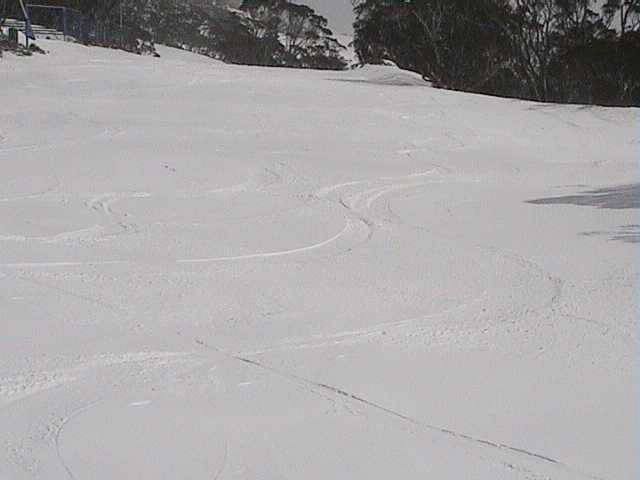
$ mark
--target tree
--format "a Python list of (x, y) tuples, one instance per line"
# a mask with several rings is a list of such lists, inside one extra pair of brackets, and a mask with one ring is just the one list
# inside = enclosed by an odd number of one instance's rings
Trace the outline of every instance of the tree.
[(515, 23), (511, 25), (510, 31), (514, 58), (514, 72), (519, 80), (526, 86), (528, 97), (544, 101), (557, 99), (555, 93), (558, 88), (558, 77), (552, 70), (558, 70), (558, 59), (565, 56), (568, 50), (586, 46), (603, 26), (591, 8), (593, 0), (514, 0)]
[(3, 26), (9, 13), (9, 6), (8, 4), (9, 0), (4, 0), (0, 1), (0, 28)]
[(640, 32), (627, 32), (624, 37), (618, 37), (614, 35), (604, 38), (600, 38), (583, 47), (579, 47), (561, 59), (573, 83), (566, 93), (569, 100), (606, 105), (617, 105), (621, 106), (630, 105), (640, 106), (640, 64), (637, 60), (640, 54)]
[(356, 35), (354, 46), (361, 61), (378, 63), (385, 58), (389, 58), (404, 68), (415, 70), (436, 83), (454, 89), (466, 89), (481, 91), (508, 67), (509, 53), (508, 38), (500, 25), (506, 21), (504, 17), (509, 15), (508, 2), (499, 0), (358, 0), (353, 3), (357, 19), (354, 25)]
[[(447, 88), (538, 100), (624, 105), (639, 104), (640, 56), (638, 0), (612, 1), (600, 14), (596, 9), (599, 2), (591, 0), (353, 0), (356, 17), (354, 47), (362, 63), (379, 63), (386, 59), (393, 60), (401, 67), (416, 71), (436, 84)], [(617, 30), (610, 28), (611, 16), (620, 15), (621, 27)]]
[(602, 7), (605, 18), (608, 24), (611, 25), (617, 17), (619, 23), (618, 25), (621, 35), (623, 36), (629, 31), (637, 31), (640, 27), (640, 0), (606, 0), (606, 3)]
[(261, 58), (269, 58), (269, 53), (263, 50), (269, 50), (271, 57), (282, 65), (310, 68), (318, 68), (341, 69), (345, 67), (345, 63), (340, 56), (340, 51), (344, 49), (334, 37), (325, 18), (319, 15), (309, 6), (295, 4), (286, 0), (245, 0), (240, 7), (255, 23), (252, 30), (257, 40), (263, 44)]

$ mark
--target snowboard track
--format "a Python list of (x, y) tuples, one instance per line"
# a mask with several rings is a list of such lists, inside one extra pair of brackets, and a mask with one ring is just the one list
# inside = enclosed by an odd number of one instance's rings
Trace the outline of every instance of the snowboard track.
[[(583, 472), (557, 459), (516, 446), (472, 436), (458, 431), (428, 423), (388, 407), (339, 387), (318, 381), (274, 367), (260, 361), (233, 354), (197, 338), (194, 342), (201, 347), (221, 355), (227, 358), (273, 374), (296, 384), (318, 389), (378, 411), (384, 414), (416, 427), (445, 436), (451, 439), (480, 447), (484, 447), (522, 459), (530, 460), (560, 469), (584, 479), (597, 480), (604, 480), (603, 478)], [(509, 463), (503, 462), (506, 466)]]

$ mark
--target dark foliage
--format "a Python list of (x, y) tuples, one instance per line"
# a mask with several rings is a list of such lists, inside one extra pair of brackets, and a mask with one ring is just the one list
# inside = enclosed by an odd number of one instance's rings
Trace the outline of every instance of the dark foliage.
[(344, 47), (336, 40), (327, 25), (327, 20), (307, 6), (295, 4), (287, 0), (244, 0), (241, 7), (250, 20), (249, 30), (255, 42), (261, 45), (259, 64), (283, 65), (300, 67), (326, 69), (339, 69), (344, 68), (345, 64), (340, 55)]
[[(192, 51), (233, 63), (261, 65), (332, 69), (341, 69), (346, 66), (340, 55), (342, 48), (327, 27), (327, 20), (308, 7), (294, 4), (287, 0), (248, 0), (242, 3), (235, 2), (240, 9), (228, 8), (230, 1), (189, 0), (42, 0), (40, 4), (73, 8), (81, 12), (77, 28), (79, 40), (85, 43), (109, 46), (139, 53), (155, 53), (155, 44), (159, 43)], [(0, 9), (6, 3), (14, 5), (15, 0), (0, 0)], [(60, 11), (52, 11), (50, 16), (61, 15)]]
[(608, 0), (600, 11), (596, 11), (597, 2), (593, 0), (353, 0), (356, 16), (354, 45), (361, 62), (378, 63), (387, 58), (404, 68), (415, 70), (438, 85), (448, 88), (474, 92), (547, 101), (603, 104), (610, 105), (640, 105), (640, 0)]

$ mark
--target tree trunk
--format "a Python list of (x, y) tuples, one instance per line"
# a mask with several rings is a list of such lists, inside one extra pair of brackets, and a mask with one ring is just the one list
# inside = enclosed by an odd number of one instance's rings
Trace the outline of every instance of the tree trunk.
[(2, 6), (0, 10), (0, 27), (1, 29), (6, 20), (8, 13), (8, 7), (7, 9), (8, 4), (8, 0), (3, 0), (2, 2)]

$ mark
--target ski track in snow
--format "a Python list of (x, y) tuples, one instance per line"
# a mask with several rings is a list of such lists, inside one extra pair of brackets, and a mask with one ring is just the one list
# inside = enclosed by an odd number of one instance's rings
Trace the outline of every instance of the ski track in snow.
[[(474, 109), (479, 104), (497, 102), (502, 110), (496, 111), (496, 118), (509, 114), (506, 105), (516, 113), (517, 102), (499, 103), (499, 100), (487, 100), (479, 96), (467, 96), (424, 88), (418, 107), (391, 86), (366, 85), (373, 97), (359, 106), (368, 108), (363, 116), (379, 121), (381, 118), (390, 125), (398, 121), (403, 127), (387, 137), (384, 152), (391, 152), (388, 159), (380, 160), (378, 157), (371, 159), (376, 168), (386, 169), (374, 171), (398, 172), (397, 175), (367, 177), (365, 160), (359, 158), (352, 168), (345, 170), (351, 173), (331, 176), (322, 172), (322, 178), (329, 179), (321, 183), (309, 172), (313, 169), (305, 162), (294, 162), (294, 158), (309, 153), (309, 140), (325, 127), (320, 125), (317, 130), (305, 130), (305, 125), (292, 125), (286, 144), (279, 137), (274, 141), (261, 133), (267, 130), (273, 131), (272, 123), (277, 124), (279, 120), (268, 115), (268, 108), (263, 111), (253, 110), (253, 103), (259, 104), (266, 91), (271, 102), (276, 90), (267, 82), (265, 92), (260, 90), (264, 85), (250, 83), (255, 72), (244, 72), (239, 66), (237, 70), (223, 70), (230, 67), (219, 67), (224, 73), (212, 74), (211, 64), (191, 65), (188, 61), (180, 64), (186, 79), (181, 77), (171, 83), (169, 78), (156, 79), (160, 84), (131, 82), (131, 88), (116, 84), (107, 86), (108, 95), (130, 99), (151, 92), (153, 101), (168, 101), (165, 97), (170, 91), (173, 96), (176, 90), (194, 92), (205, 87), (218, 87), (229, 84), (244, 91), (239, 106), (244, 109), (240, 111), (255, 123), (239, 144), (256, 140), (262, 158), (250, 166), (243, 164), (239, 171), (246, 176), (245, 182), (235, 178), (226, 186), (213, 172), (210, 178), (190, 178), (177, 185), (136, 180), (120, 185), (102, 185), (94, 190), (77, 193), (80, 178), (71, 179), (68, 185), (65, 171), (56, 167), (56, 161), (60, 161), (62, 149), (70, 150), (99, 146), (106, 148), (120, 137), (127, 135), (127, 140), (136, 141), (131, 131), (121, 126), (105, 125), (97, 121), (69, 113), (79, 125), (88, 122), (95, 127), (83, 137), (63, 138), (60, 142), (26, 143), (24, 145), (9, 145), (14, 136), (4, 129), (0, 131), (0, 155), (9, 161), (12, 153), (57, 158), (45, 161), (50, 175), (40, 184), (26, 183), (20, 196), (12, 186), (10, 191), (0, 192), (0, 204), (16, 204), (38, 200), (38, 202), (58, 202), (65, 205), (81, 206), (95, 217), (86, 223), (52, 235), (34, 235), (33, 237), (20, 232), (0, 232), (0, 248), (9, 245), (13, 259), (17, 252), (25, 252), (12, 262), (0, 255), (0, 280), (19, 290), (19, 285), (28, 284), (78, 302), (90, 316), (92, 312), (109, 312), (108, 318), (116, 318), (120, 326), (130, 318), (151, 316), (140, 321), (158, 320), (158, 324), (150, 327), (149, 332), (162, 333), (160, 329), (168, 322), (167, 315), (157, 319), (158, 312), (165, 309), (165, 305), (119, 305), (103, 299), (110, 298), (107, 291), (105, 295), (79, 293), (63, 281), (83, 268), (108, 272), (107, 267), (115, 271), (135, 272), (135, 266), (161, 268), (166, 273), (217, 275), (210, 289), (218, 288), (217, 281), (224, 284), (225, 278), (213, 267), (218, 263), (246, 262), (259, 271), (262, 261), (299, 257), (311, 264), (315, 261), (328, 265), (327, 258), (340, 260), (359, 249), (362, 255), (347, 257), (374, 263), (381, 252), (375, 250), (386, 234), (398, 236), (412, 230), (421, 232), (420, 240), (427, 244), (431, 240), (452, 246), (498, 275), (506, 271), (519, 281), (509, 298), (498, 297), (499, 305), (484, 305), (492, 300), (491, 286), (481, 287), (447, 300), (445, 308), (427, 312), (426, 307), (422, 316), (418, 307), (410, 311), (419, 313), (411, 318), (392, 314), (384, 318), (395, 320), (379, 323), (380, 318), (367, 324), (364, 319), (355, 325), (367, 325), (361, 328), (347, 324), (337, 328), (323, 326), (321, 323), (279, 337), (281, 325), (274, 324), (278, 334), (257, 340), (250, 335), (242, 337), (236, 332), (231, 344), (242, 345), (233, 351), (217, 337), (207, 335), (223, 321), (198, 318), (193, 330), (183, 337), (179, 332), (186, 351), (170, 351), (165, 345), (154, 351), (152, 343), (155, 339), (149, 338), (150, 344), (143, 347), (124, 347), (125, 353), (103, 353), (98, 355), (70, 355), (62, 360), (47, 357), (47, 351), (38, 359), (34, 356), (23, 364), (15, 351), (11, 360), (22, 366), (14, 371), (3, 365), (3, 376), (0, 377), (0, 413), (10, 420), (13, 412), (27, 410), (40, 401), (51, 399), (51, 407), (30, 413), (30, 423), (49, 426), (44, 417), (54, 415), (56, 419), (51, 429), (52, 437), (46, 446), (69, 480), (81, 480), (73, 467), (73, 457), (65, 457), (64, 440), (75, 420), (97, 412), (93, 409), (112, 400), (118, 394), (148, 381), (156, 371), (163, 371), (163, 380), (175, 380), (170, 367), (183, 362), (194, 383), (210, 381), (197, 375), (198, 369), (211, 367), (212, 353), (233, 363), (249, 366), (250, 369), (284, 380), (295, 387), (320, 398), (335, 410), (361, 416), (363, 411), (375, 413), (395, 421), (398, 425), (408, 426), (425, 433), (433, 434), (435, 441), (449, 450), (458, 452), (459, 462), (463, 464), (467, 456), (476, 456), (488, 464), (502, 465), (508, 470), (516, 471), (516, 476), (537, 480), (564, 479), (603, 479), (584, 472), (593, 468), (593, 462), (588, 467), (586, 455), (565, 456), (572, 446), (559, 447), (554, 437), (547, 451), (554, 452), (553, 457), (537, 453), (540, 441), (530, 443), (531, 449), (518, 446), (519, 440), (498, 441), (489, 427), (481, 426), (479, 432), (490, 432), (471, 436), (464, 429), (446, 427), (447, 421), (440, 422), (435, 415), (410, 414), (387, 406), (382, 401), (360, 394), (348, 385), (332, 385), (274, 365), (267, 355), (276, 353), (289, 353), (288, 360), (294, 363), (300, 358), (299, 371), (305, 371), (305, 355), (317, 353), (313, 350), (333, 347), (385, 347), (393, 336), (394, 347), (409, 345), (409, 334), (435, 344), (435, 336), (442, 335), (445, 343), (462, 337), (461, 343), (467, 341), (466, 332), (471, 338), (475, 328), (480, 329), (488, 325), (500, 328), (502, 321), (516, 325), (515, 330), (530, 328), (534, 330), (546, 321), (550, 325), (554, 320), (565, 319), (576, 336), (588, 329), (590, 332), (615, 334), (616, 341), (633, 349), (632, 341), (617, 324), (599, 319), (600, 310), (591, 315), (587, 309), (574, 308), (576, 300), (572, 297), (574, 285), (570, 274), (559, 266), (557, 274), (552, 261), (550, 266), (525, 245), (521, 251), (505, 247), (499, 242), (449, 232), (445, 227), (431, 227), (428, 216), (413, 223), (404, 219), (401, 211), (394, 209), (394, 200), (404, 194), (407, 199), (412, 193), (427, 193), (430, 185), (445, 184), (460, 188), (464, 185), (479, 182), (478, 178), (489, 178), (489, 188), (495, 182), (497, 195), (505, 192), (500, 191), (500, 182), (511, 180), (510, 175), (528, 171), (532, 177), (531, 185), (523, 185), (533, 191), (548, 191), (548, 184), (554, 183), (560, 167), (550, 162), (551, 172), (547, 178), (533, 173), (534, 163), (527, 164), (526, 155), (523, 155), (522, 166), (513, 167), (510, 164), (505, 167), (500, 162), (520, 151), (522, 143), (514, 143), (513, 149), (501, 149), (500, 141), (493, 144), (482, 137), (487, 132), (492, 140), (500, 135), (490, 128), (484, 133), (479, 121), (477, 125), (463, 117), (465, 109)], [(304, 210), (323, 216), (322, 219), (332, 221), (335, 229), (315, 233), (313, 241), (305, 240), (297, 244), (294, 235), (287, 236), (284, 228), (283, 240), (292, 244), (276, 244), (273, 249), (266, 248), (222, 256), (207, 256), (206, 248), (202, 255), (176, 254), (165, 258), (127, 258), (118, 249), (107, 249), (103, 255), (100, 251), (78, 254), (78, 258), (68, 254), (74, 246), (98, 245), (100, 240), (111, 239), (126, 245), (126, 240), (148, 241), (141, 236), (154, 231), (150, 227), (191, 225), (194, 228), (241, 221), (231, 215), (229, 218), (215, 218), (212, 224), (205, 217), (202, 223), (182, 224), (177, 220), (161, 218), (155, 222), (142, 215), (129, 215), (118, 208), (119, 202), (146, 201), (151, 208), (158, 199), (162, 206), (174, 200), (193, 200), (195, 210), (206, 202), (239, 198), (251, 200), (251, 195), (261, 194), (255, 198), (260, 201), (260, 195), (291, 199), (287, 207), (277, 210), (278, 215), (284, 212), (303, 212)], [(576, 146), (583, 140), (591, 149), (615, 141), (610, 139), (611, 131), (596, 128), (587, 116), (584, 124), (558, 106), (533, 109), (528, 113), (533, 119), (546, 118), (545, 122), (535, 127), (543, 130), (552, 125), (568, 135), (575, 135)], [(192, 305), (189, 296), (195, 290), (194, 298), (198, 298), (198, 283), (202, 277), (196, 277), (190, 286), (171, 284), (167, 292), (176, 295), (180, 304), (170, 320), (184, 323), (187, 333), (191, 316), (198, 316), (208, 305)], [(572, 159), (568, 163), (574, 162), (569, 176), (586, 188), (589, 177), (598, 168), (598, 173), (607, 173), (608, 168), (614, 169), (621, 155), (593, 159), (588, 152), (579, 154), (586, 158)], [(236, 455), (226, 437), (218, 468), (209, 475), (215, 480), (232, 475)], [(265, 380), (245, 376), (231, 377), (230, 383), (243, 394), (251, 395), (256, 386)], [(91, 59), (89, 67), (106, 70), (133, 67), (138, 64), (132, 61), (118, 62), (113, 60)], [(617, 113), (595, 109), (592, 116), (609, 129), (620, 128)], [(468, 312), (487, 306), (495, 308), (491, 312), (493, 318), (470, 325), (463, 322), (472, 318)], [(373, 150), (382, 144), (375, 142), (375, 135), (385, 135), (386, 131), (378, 130), (374, 120), (366, 128), (353, 119), (354, 131), (365, 128), (372, 138)], [(286, 312), (287, 302), (281, 298), (257, 298), (258, 309), (276, 306)], [(79, 385), (91, 389), (91, 382), (96, 382), (93, 392), (85, 395), (82, 401), (71, 397), (60, 399)], [(153, 131), (155, 119), (160, 117), (156, 112), (148, 118), (143, 115), (135, 116), (144, 111), (135, 112), (133, 125), (139, 126), (137, 122)], [(434, 196), (433, 205), (448, 211), (451, 218), (455, 203), (450, 203), (453, 197)], [(142, 410), (151, 404), (150, 396), (137, 396), (128, 400), (127, 406)], [(24, 442), (39, 443), (20, 432), (23, 425), (18, 422), (7, 429), (7, 437), (23, 435)], [(353, 93), (362, 94), (357, 83), (331, 82), (338, 85), (331, 88), (348, 88), (349, 99)], [(230, 143), (227, 147), (237, 158), (247, 157), (247, 150)], [(261, 209), (253, 216), (240, 219), (246, 221), (267, 220), (274, 213), (263, 213)], [(577, 148), (568, 141), (561, 152), (579, 157)], [(104, 345), (104, 339), (87, 334), (87, 345)], [(184, 152), (152, 152), (160, 157), (164, 153), (168, 156), (190, 155), (193, 151), (186, 149)], [(480, 168), (505, 168), (495, 179)], [(549, 436), (566, 434), (562, 426), (549, 426)], [(272, 72), (268, 75), (281, 75), (289, 81), (301, 72)], [(226, 136), (217, 136), (219, 130), (211, 129), (209, 133), (214, 141), (228, 141)], [(524, 129), (528, 123), (514, 115), (514, 128)], [(187, 126), (182, 117), (160, 125)], [(149, 284), (131, 286), (140, 287), (143, 297), (155, 288)], [(38, 275), (39, 270), (56, 270), (50, 275), (59, 281), (44, 281), (49, 274)], [(509, 426), (501, 425), (507, 439), (512, 439)], [(214, 108), (226, 105), (214, 95)], [(227, 154), (224, 146), (219, 151), (216, 144), (214, 151), (224, 157)], [(384, 314), (387, 305), (382, 302), (372, 304), (375, 309), (379, 305)], [(584, 353), (585, 358), (598, 355), (602, 350)], [(20, 319), (20, 306), (11, 312), (15, 318)], [(125, 330), (104, 330), (112, 334), (130, 333)], [(580, 160), (592, 170), (578, 170)], [(221, 338), (227, 340), (232, 334), (223, 330)], [(412, 292), (413, 296), (429, 295), (431, 292)], [(527, 153), (533, 156), (539, 154), (533, 146)], [(517, 362), (522, 352), (510, 352)], [(547, 421), (542, 415), (527, 421)], [(408, 308), (423, 304), (410, 305), (413, 300), (410, 296), (407, 299)], [(363, 145), (354, 144), (354, 156)], [(316, 114), (317, 105), (310, 107), (310, 114)], [(79, 342), (84, 340), (85, 331), (78, 334)], [(255, 311), (246, 311), (247, 318), (257, 314)], [(190, 271), (189, 266), (202, 266), (204, 268)], [(303, 81), (296, 80), (296, 88), (302, 88)], [(6, 299), (0, 297), (0, 307), (4, 308)], [(223, 315), (224, 309), (215, 310), (215, 315)], [(555, 341), (552, 333), (546, 337), (549, 342)], [(149, 302), (163, 302), (157, 298), (144, 300)], [(144, 141), (153, 142), (153, 132)], [(28, 453), (37, 462), (38, 453)], [(84, 83), (91, 83), (88, 71)], [(607, 178), (619, 178), (619, 171)], [(188, 237), (176, 239), (188, 244)], [(317, 144), (313, 148), (326, 148), (327, 145)], [(569, 207), (566, 219), (573, 218)], [(482, 159), (472, 158), (474, 155), (485, 155)], [(337, 167), (329, 161), (327, 169)], [(620, 260), (620, 256), (612, 256), (613, 262)], [(497, 421), (510, 422), (508, 416)], [(374, 423), (375, 419), (368, 416), (366, 421)], [(305, 336), (310, 330), (319, 334)], [(560, 399), (569, 403), (576, 398)], [(498, 128), (504, 129), (506, 124), (498, 123)], [(504, 195), (508, 202), (516, 198)], [(61, 252), (58, 257), (47, 252)], [(266, 331), (272, 326), (264, 321)], [(113, 344), (103, 350), (111, 352)], [(583, 466), (578, 467), (580, 459), (585, 462)], [(199, 348), (191, 351), (194, 342)], [(177, 118), (184, 114), (179, 108)], [(66, 187), (72, 186), (68, 197)], [(579, 214), (577, 224), (584, 219)], [(359, 315), (355, 310), (347, 315)], [(620, 374), (612, 370), (611, 377)], [(612, 454), (606, 460), (611, 465)], [(492, 164), (494, 154), (499, 158)], [(145, 348), (149, 351), (139, 351), (136, 348)], [(409, 256), (413, 246), (409, 242)], [(302, 314), (300, 321), (308, 321)], [(122, 336), (123, 346), (128, 340)], [(230, 123), (238, 120), (233, 115)], [(440, 274), (447, 275), (446, 267)], [(0, 464), (0, 477), (4, 473)], [(489, 150), (481, 150), (489, 144)], [(464, 274), (460, 278), (464, 286)], [(557, 420), (558, 412), (552, 412)], [(216, 116), (213, 121), (222, 121)], [(413, 260), (406, 256), (407, 263)], [(158, 452), (166, 456), (169, 452)], [(138, 273), (141, 278), (146, 272)], [(385, 105), (379, 105), (380, 98)], [(585, 136), (585, 129), (591, 133)], [(216, 180), (221, 181), (222, 185), (215, 183)], [(598, 264), (592, 270), (597, 272)], [(357, 281), (363, 281), (355, 274)], [(570, 352), (566, 357), (572, 360)], [(329, 183), (341, 179), (339, 183)], [(437, 387), (432, 390), (437, 395)]]
[(206, 258), (186, 259), (177, 260), (177, 264), (197, 264), (247, 260), (258, 259), (263, 259), (287, 256), (303, 253), (318, 249), (333, 243), (351, 231), (354, 226), (349, 220), (344, 228), (339, 232), (333, 236), (321, 242), (293, 249), (242, 255)]
[[(381, 199), (399, 191), (424, 187), (433, 182), (417, 181), (441, 172), (446, 175), (452, 175), (451, 169), (437, 165), (426, 171), (397, 176), (348, 181), (326, 186), (307, 194), (308, 198), (337, 202), (347, 214), (345, 227), (333, 236), (320, 242), (296, 248), (267, 252), (263, 252), (240, 255), (179, 259), (174, 262), (178, 265), (203, 264), (256, 260), (284, 257), (311, 252), (330, 245), (354, 232), (359, 224), (368, 231), (366, 238), (359, 243), (370, 241), (381, 222), (403, 224), (399, 216), (395, 214), (388, 199), (386, 205), (386, 215), (376, 215), (372, 210), (376, 203)], [(602, 329), (612, 328), (598, 321), (573, 315), (563, 310), (560, 306), (564, 281), (546, 272), (537, 264), (513, 253), (504, 251), (495, 247), (474, 244), (470, 246), (480, 249), (490, 256), (500, 256), (531, 272), (531, 276), (545, 279), (552, 285), (555, 293), (547, 305), (543, 306), (540, 311), (549, 311), (549, 315), (560, 315)], [(130, 199), (151, 199), (153, 195), (147, 192), (115, 193), (109, 192), (93, 196), (85, 203), (87, 207), (104, 215), (107, 222), (102, 228), (107, 228), (109, 221), (114, 219), (113, 205), (119, 201)], [(79, 262), (24, 262), (0, 264), (1, 268), (18, 269), (95, 267), (136, 264), (132, 261), (118, 260), (103, 261), (98, 260)], [(349, 338), (369, 335), (377, 331), (377, 326), (362, 332), (335, 333), (329, 342), (317, 344), (312, 342), (311, 345), (327, 345), (345, 341)], [(225, 192), (237, 193), (246, 192), (251, 180), (242, 183), (207, 191), (204, 195), (217, 194)], [(122, 233), (130, 233), (138, 231), (138, 226), (117, 220), (116, 224), (122, 229)], [(51, 242), (72, 237), (73, 233), (65, 233), (50, 237), (42, 237)], [(447, 236), (430, 230), (431, 234), (464, 243), (465, 239)], [(79, 234), (95, 231), (96, 226), (79, 232)], [(307, 344), (303, 341), (299, 346), (291, 348), (304, 348)], [(401, 321), (398, 325), (405, 325), (407, 321)], [(346, 252), (352, 251), (354, 247), (349, 247)], [(115, 311), (116, 307), (105, 306)], [(95, 300), (82, 298), (90, 302)], [(122, 308), (117, 310), (124, 314)], [(346, 190), (349, 194), (341, 194)], [(277, 173), (272, 174), (279, 177)]]
[(0, 148), (0, 156), (10, 153), (21, 152), (35, 152), (74, 147), (90, 144), (97, 141), (113, 139), (125, 133), (125, 131), (121, 129), (104, 128), (99, 132), (82, 139), (83, 140), (67, 140), (62, 142), (48, 143), (42, 143), (27, 145), (20, 145), (9, 147)]
[(353, 344), (363, 339), (378, 337), (399, 330), (404, 330), (417, 325), (429, 319), (443, 317), (465, 309), (469, 305), (480, 299), (480, 297), (478, 297), (455, 307), (413, 318), (402, 320), (377, 324), (365, 328), (353, 330), (336, 332), (330, 334), (318, 335), (301, 339), (292, 339), (278, 344), (241, 352), (240, 355), (246, 358), (276, 352), (332, 347)]
[[(266, 252), (216, 257), (184, 258), (175, 260), (175, 264), (201, 264), (271, 258), (289, 256), (313, 251), (334, 243), (356, 230), (356, 225), (361, 224), (368, 232), (365, 240), (371, 240), (379, 221), (371, 211), (377, 201), (384, 197), (401, 190), (427, 185), (427, 182), (416, 183), (415, 180), (431, 175), (438, 171), (438, 167), (428, 171), (408, 174), (403, 176), (345, 182), (325, 187), (307, 195), (307, 197), (328, 200), (332, 193), (351, 187), (372, 185), (379, 182), (383, 185), (354, 192), (347, 196), (339, 195), (336, 202), (343, 207), (348, 215), (343, 229), (329, 238), (319, 242), (295, 248)], [(99, 231), (103, 231), (114, 225), (118, 227), (123, 235), (140, 232), (140, 227), (136, 224), (127, 222), (124, 218), (115, 214), (112, 207), (119, 201), (134, 199), (150, 199), (154, 196), (148, 192), (140, 192), (124, 193), (108, 192), (95, 195), (85, 202), (86, 207), (97, 212), (104, 218), (103, 224), (89, 227), (80, 230), (60, 233), (52, 236), (36, 237), (8, 236), (0, 236), (0, 240), (55, 242), (71, 241)], [(134, 264), (135, 260), (109, 260), (32, 262), (28, 261), (7, 263), (0, 263), (0, 268), (13, 269), (57, 268), (91, 266), (91, 267)], [(245, 190), (245, 183), (241, 189), (236, 185), (209, 191), (205, 194), (223, 192), (236, 192)], [(410, 183), (396, 183), (403, 180)]]
[[(301, 386), (308, 388), (331, 402), (331, 397), (326, 397), (322, 392), (382, 413), (400, 421), (439, 435), (443, 439), (449, 439), (459, 443), (469, 444), (479, 449), (489, 449), (507, 457), (505, 460), (499, 460), (503, 465), (511, 467), (516, 466), (537, 476), (535, 478), (547, 478), (545, 473), (537, 474), (531, 470), (530, 462), (547, 467), (560, 470), (580, 478), (594, 480), (603, 480), (602, 478), (582, 472), (563, 462), (519, 447), (471, 436), (461, 432), (434, 425), (382, 405), (374, 401), (339, 387), (310, 379), (296, 374), (273, 367), (258, 360), (249, 358), (248, 355), (256, 355), (265, 352), (249, 352), (238, 355), (228, 352), (197, 338), (194, 342), (199, 346), (233, 360), (270, 373)], [(78, 480), (71, 466), (62, 453), (62, 439), (65, 428), (74, 420), (107, 400), (109, 396), (103, 396), (75, 409), (61, 420), (53, 435), (56, 455), (69, 480)], [(49, 389), (77, 380), (71, 376), (63, 380), (43, 382), (42, 387), (35, 389), (27, 395), (44, 392)], [(135, 355), (130, 359), (125, 356), (120, 360), (106, 361), (88, 366), (95, 368), (135, 361)], [(228, 443), (225, 442), (225, 449), (220, 467), (213, 478), (219, 478), (226, 468), (228, 453)], [(159, 358), (156, 353), (139, 358), (142, 360)], [(131, 405), (148, 405), (149, 401), (131, 403)], [(171, 353), (167, 359), (178, 355)], [(24, 397), (12, 398), (12, 402)]]
[[(521, 458), (552, 466), (583, 478), (602, 480), (598, 477), (581, 472), (558, 460), (517, 447), (484, 439), (476, 438), (460, 432), (429, 424), (338, 387), (319, 382), (274, 368), (250, 357), (276, 351), (333, 346), (356, 340), (384, 330), (405, 327), (431, 316), (382, 324), (361, 330), (335, 333), (316, 340), (303, 340), (297, 343), (271, 347), (235, 355), (227, 353), (198, 339), (197, 344), (238, 361), (275, 374), (288, 380), (314, 388), (393, 417), (399, 420), (455, 440), (472, 444), (479, 448), (488, 448), (507, 455), (516, 463)], [(188, 259), (178, 259), (176, 264), (201, 264), (281, 257), (309, 252), (330, 245), (354, 231), (358, 223), (368, 229), (367, 240), (371, 239), (380, 221), (389, 222), (400, 220), (388, 205), (387, 214), (396, 218), (376, 216), (372, 211), (378, 200), (399, 191), (426, 186), (428, 182), (418, 183), (414, 181), (433, 174), (435, 169), (420, 173), (414, 173), (401, 177), (373, 179), (346, 182), (324, 187), (309, 195), (313, 198), (328, 200), (333, 194), (337, 194), (335, 201), (345, 209), (347, 220), (345, 227), (335, 235), (321, 242), (293, 249), (234, 256)], [(557, 312), (562, 295), (563, 281), (547, 273), (534, 263), (517, 255), (505, 252), (493, 247), (477, 246), (491, 255), (500, 255), (528, 270), (535, 276), (546, 278), (554, 287), (554, 295), (542, 309), (549, 309), (552, 314)], [(19, 387), (20, 394), (15, 394), (15, 388), (0, 385), (0, 396), (9, 397), (12, 403), (31, 395), (44, 392), (75, 380), (71, 375), (62, 375), (45, 376), (31, 387)], [(123, 199), (152, 198), (148, 192), (116, 193), (110, 192), (94, 196), (86, 202), (87, 207), (102, 214), (107, 222), (114, 218), (113, 205)], [(64, 418), (55, 434), (55, 450), (59, 460), (70, 480), (77, 480), (75, 474), (61, 452), (61, 437), (66, 426), (75, 418), (87, 412), (104, 400), (99, 399), (76, 410)], [(6, 268), (54, 268), (119, 265), (132, 263), (118, 260), (106, 261), (96, 261), (82, 262), (29, 262), (0, 265)], [(69, 294), (121, 314), (126, 312), (118, 307), (61, 289), (61, 293)], [(213, 478), (220, 478), (226, 468), (227, 446), (225, 446), (224, 462)], [(218, 189), (212, 192), (235, 192), (243, 190), (236, 186)], [(128, 228), (118, 221), (124, 232), (134, 230), (135, 226)], [(33, 279), (21, 279), (50, 288)], [(397, 183), (401, 179), (410, 183)]]
[[(477, 447), (486, 448), (506, 454), (513, 458), (516, 463), (518, 458), (523, 458), (554, 467), (582, 478), (593, 480), (603, 480), (602, 478), (582, 472), (560, 461), (519, 447), (484, 439), (476, 438), (461, 432), (430, 424), (379, 404), (373, 401), (338, 387), (317, 381), (273, 367), (256, 360), (227, 352), (200, 339), (196, 339), (195, 344), (231, 359), (268, 372), (295, 383), (305, 385), (314, 389), (318, 388), (329, 393), (391, 416), (402, 421), (455, 440), (461, 442), (469, 443)], [(539, 478), (547, 478), (542, 474)]]
[(40, 199), (57, 190), (60, 186), (60, 182), (58, 178), (55, 178), (55, 182), (48, 187), (43, 190), (32, 193), (25, 195), (20, 196), (16, 196), (0, 197), (0, 202), (6, 203), (13, 202), (17, 202), (27, 200)]
[[(620, 341), (629, 343), (629, 340), (624, 333), (614, 325), (609, 325), (601, 321), (572, 314), (563, 305), (563, 295), (566, 285), (565, 280), (549, 272), (534, 261), (510, 251), (491, 245), (478, 244), (460, 236), (447, 234), (422, 226), (406, 224), (393, 210), (390, 204), (388, 204), (389, 213), (394, 220), (400, 224), (407, 225), (413, 228), (427, 232), (431, 235), (479, 250), (484, 255), (490, 257), (499, 257), (529, 272), (529, 277), (541, 279), (551, 286), (553, 293), (546, 304), (531, 310), (535, 312), (546, 315), (550, 318), (563, 317), (576, 321), (596, 330), (615, 333)], [(512, 320), (517, 321), (520, 317), (512, 317)], [(532, 314), (528, 311), (527, 315)]]
[(54, 439), (56, 455), (60, 463), (70, 480), (76, 480), (77, 478), (74, 474), (72, 469), (62, 454), (61, 447), (61, 437), (65, 428), (72, 420), (86, 412), (100, 403), (104, 399), (100, 398), (88, 404), (73, 411), (68, 416), (64, 418), (55, 433)]

